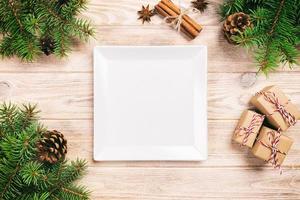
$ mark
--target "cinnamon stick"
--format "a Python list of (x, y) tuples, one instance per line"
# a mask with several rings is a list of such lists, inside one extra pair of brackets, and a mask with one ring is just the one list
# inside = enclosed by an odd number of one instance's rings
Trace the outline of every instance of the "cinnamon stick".
[[(171, 9), (178, 15), (181, 13), (180, 8), (179, 8), (170, 0), (162, 0), (160, 1)], [(183, 18), (185, 20), (199, 32), (201, 32), (202, 29), (201, 25), (200, 25), (194, 20), (187, 15), (184, 15)]]
[[(183, 19), (181, 24), (181, 28), (182, 27), (190, 34), (188, 34), (191, 38), (195, 38), (199, 33), (193, 26)], [(164, 12), (168, 14), (168, 16), (172, 16), (175, 17), (179, 15), (174, 11), (167, 5), (161, 2), (160, 2), (155, 6), (157, 10), (160, 9), (164, 11)], [(165, 15), (164, 17), (166, 17)]]
[[(158, 14), (159, 14), (164, 17), (166, 17), (170, 16), (167, 12), (160, 7), (161, 6), (156, 5), (155, 8)], [(188, 36), (188, 37), (193, 38), (193, 36), (184, 28), (182, 24), (181, 25), (181, 30), (180, 28), (181, 32), (182, 32)]]

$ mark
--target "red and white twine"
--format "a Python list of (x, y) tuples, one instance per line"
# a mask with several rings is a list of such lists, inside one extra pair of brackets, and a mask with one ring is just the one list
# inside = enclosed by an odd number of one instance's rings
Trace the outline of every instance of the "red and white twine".
[(254, 129), (262, 124), (263, 121), (265, 116), (263, 115), (254, 114), (252, 119), (248, 127), (237, 127), (235, 130), (235, 135), (238, 136), (242, 136), (244, 135), (242, 146), (243, 145), (244, 147), (247, 142), (250, 135), (250, 134), (254, 133)]
[(276, 168), (280, 169), (280, 164), (278, 162), (278, 156), (277, 158), (278, 153), (280, 153), (284, 155), (286, 155), (286, 153), (278, 149), (278, 145), (280, 140), (281, 134), (280, 132), (276, 131), (270, 131), (266, 134), (268, 134), (268, 139), (270, 143), (270, 145), (260, 140), (259, 142), (264, 146), (270, 149), (271, 150), (271, 154), (269, 160), (268, 158), (267, 162), (271, 163), (274, 168)]
[(290, 126), (291, 126), (295, 125), (296, 121), (296, 120), (295, 116), (294, 116), (286, 110), (285, 105), (281, 104), (278, 98), (274, 92), (271, 92), (267, 91), (269, 92), (260, 92), (256, 94), (260, 94), (264, 95), (265, 100), (271, 103), (275, 106), (275, 108), (274, 112), (269, 115), (271, 115), (275, 113), (275, 112), (279, 112), (280, 114), (283, 118), (288, 124)]

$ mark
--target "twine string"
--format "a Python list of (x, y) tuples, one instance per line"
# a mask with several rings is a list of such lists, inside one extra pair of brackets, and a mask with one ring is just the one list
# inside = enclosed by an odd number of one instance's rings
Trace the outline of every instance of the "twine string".
[(179, 32), (180, 32), (181, 28), (181, 25), (184, 19), (183, 20), (184, 15), (186, 15), (190, 13), (194, 13), (197, 14), (201, 12), (198, 9), (190, 7), (186, 9), (184, 9), (179, 3), (180, 8), (180, 12), (179, 15), (175, 16), (168, 16), (163, 19), (164, 23), (165, 23), (173, 27), (175, 27), (173, 28)]
[(248, 127), (237, 127), (235, 131), (235, 135), (237, 136), (241, 136), (245, 135), (245, 138), (244, 136), (242, 145), (244, 146), (247, 142), (250, 135), (250, 134), (254, 133), (254, 129), (259, 126), (260, 126), (263, 120), (264, 120), (264, 116), (262, 115), (255, 114), (252, 119)]
[[(278, 145), (280, 140), (281, 134), (280, 132), (276, 131), (270, 131), (266, 134), (268, 134), (268, 139), (270, 143), (270, 145), (260, 140), (259, 142), (264, 146), (271, 150), (271, 154), (269, 160), (268, 158), (267, 162), (271, 163), (273, 167), (281, 170), (281, 167), (278, 160), (278, 153), (280, 153), (284, 155), (286, 155), (286, 153), (278, 149)], [(281, 172), (282, 174), (282, 171)]]
[[(274, 114), (276, 112), (280, 113), (280, 114), (288, 124), (290, 126), (291, 126), (295, 125), (296, 121), (296, 120), (295, 116), (294, 116), (286, 110), (285, 105), (281, 104), (279, 100), (279, 99), (274, 92), (260, 92), (256, 94), (260, 94), (264, 95), (265, 100), (271, 103), (275, 106), (275, 109), (273, 113), (269, 114), (270, 115)], [(286, 103), (288, 104), (288, 103), (290, 100)]]

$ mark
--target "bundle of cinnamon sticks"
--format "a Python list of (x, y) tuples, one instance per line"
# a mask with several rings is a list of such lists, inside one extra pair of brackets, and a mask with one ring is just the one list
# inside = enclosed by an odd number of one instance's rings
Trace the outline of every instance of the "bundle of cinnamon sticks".
[[(192, 39), (193, 39), (198, 36), (202, 29), (201, 25), (200, 25), (194, 20), (187, 15), (185, 15), (187, 14), (183, 15), (182, 20), (180, 24), (180, 31), (184, 33), (189, 37)], [(181, 13), (181, 12), (180, 8), (175, 5), (171, 0), (162, 0), (155, 6), (156, 12), (164, 17), (171, 17), (173, 18), (169, 20), (176, 20), (172, 17), (178, 17)]]

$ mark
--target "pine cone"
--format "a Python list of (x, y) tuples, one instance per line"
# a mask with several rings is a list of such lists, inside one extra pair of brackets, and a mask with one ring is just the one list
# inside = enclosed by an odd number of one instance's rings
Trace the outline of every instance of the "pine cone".
[(60, 8), (61, 7), (65, 5), (70, 1), (68, 0), (58, 0), (58, 4)]
[(43, 53), (44, 51), (44, 54), (48, 56), (49, 55), (53, 53), (54, 51), (55, 45), (54, 41), (52, 37), (47, 36), (47, 37), (42, 38), (40, 41), (41, 49)]
[(38, 157), (40, 161), (47, 162), (51, 164), (55, 164), (57, 162), (65, 159), (65, 156), (67, 152), (67, 142), (64, 138), (63, 134), (55, 130), (51, 131), (47, 131), (45, 132), (40, 140), (37, 144), (38, 152)]
[(244, 32), (247, 27), (251, 27), (252, 25), (250, 20), (250, 16), (242, 12), (238, 12), (228, 16), (224, 23), (223, 28), (223, 29), (225, 36), (229, 42), (234, 43), (231, 38), (232, 35), (236, 35), (240, 33)]

